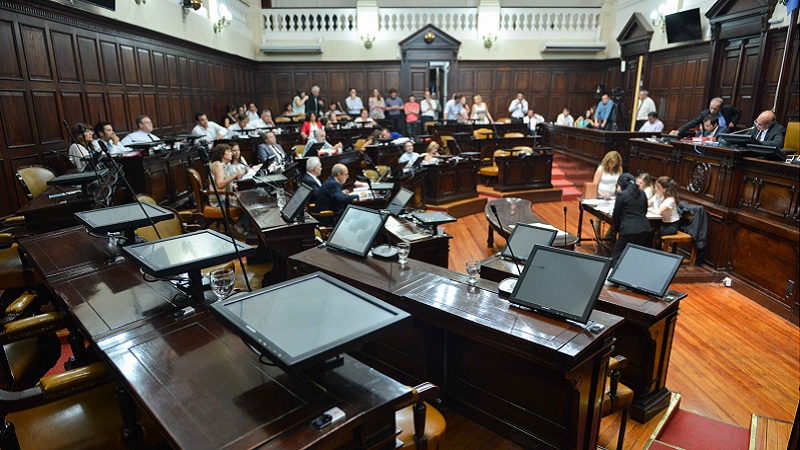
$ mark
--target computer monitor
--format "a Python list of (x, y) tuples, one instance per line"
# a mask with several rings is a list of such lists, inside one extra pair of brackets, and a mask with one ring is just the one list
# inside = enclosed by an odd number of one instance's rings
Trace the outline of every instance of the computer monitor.
[(76, 217), (85, 224), (90, 231), (97, 233), (118, 232), (150, 225), (151, 221), (155, 223), (174, 217), (174, 213), (159, 206), (148, 203), (132, 203), (123, 205), (100, 209), (75, 213)]
[(405, 162), (398, 162), (396, 166), (395, 166), (389, 171), (385, 172), (383, 176), (388, 176), (389, 174), (393, 177), (402, 177), (404, 169), (408, 165), (408, 161), (403, 161)]
[(319, 150), (322, 149), (325, 143), (323, 142), (314, 142), (310, 147), (306, 148), (302, 157), (307, 158), (315, 156), (319, 156)]
[(724, 145), (732, 145), (744, 148), (749, 144), (760, 144), (760, 142), (755, 139), (748, 134), (722, 133), (718, 135), (718, 140)]
[(45, 183), (49, 186), (55, 185), (62, 186), (81, 186), (81, 195), (85, 197), (88, 196), (88, 185), (98, 180), (109, 172), (108, 169), (99, 169), (101, 170), (94, 171), (94, 170), (62, 175), (49, 180)]
[(373, 241), (384, 225), (385, 219), (378, 211), (358, 206), (349, 205), (342, 215), (327, 242), (327, 246), (331, 248), (362, 257), (366, 257), (372, 246)]
[(325, 274), (317, 272), (256, 291), (234, 296), (211, 305), (211, 311), (257, 350), (288, 373), (323, 365), (332, 358), (357, 348), (410, 323), (409, 314)]
[(281, 211), (281, 216), (284, 221), (288, 223), (291, 223), (304, 214), (304, 209), (307, 201), (313, 192), (313, 189), (304, 184), (300, 184), (297, 189)]
[(519, 261), (526, 262), (535, 245), (547, 246), (551, 246), (557, 235), (557, 230), (553, 228), (546, 228), (537, 226), (534, 224), (517, 223), (507, 241), (506, 245), (500, 253), (500, 257), (515, 259)]
[(410, 190), (401, 187), (399, 191), (395, 195), (390, 202), (386, 209), (392, 214), (396, 216), (402, 213), (409, 202), (414, 196), (414, 192)]
[(611, 264), (611, 259), (551, 247), (535, 246), (511, 295), (509, 301), (540, 313), (585, 324), (587, 321), (601, 290)]
[(609, 281), (642, 293), (659, 297), (663, 297), (680, 266), (683, 259), (681, 256), (632, 244), (628, 244), (621, 255), (611, 275)]
[(786, 154), (779, 147), (756, 144), (747, 144), (747, 149), (751, 152), (752, 157), (774, 161), (785, 162), (786, 160)]

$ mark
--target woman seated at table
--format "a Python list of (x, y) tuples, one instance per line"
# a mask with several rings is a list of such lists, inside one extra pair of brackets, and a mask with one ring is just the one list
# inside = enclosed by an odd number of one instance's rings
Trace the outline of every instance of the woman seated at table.
[(662, 223), (660, 228), (657, 233), (659, 237), (676, 234), (681, 224), (681, 218), (677, 204), (677, 190), (674, 181), (667, 176), (662, 176), (657, 179), (655, 183), (655, 194), (648, 202), (648, 211), (654, 214), (659, 214), (662, 218)]
[[(227, 144), (217, 144), (213, 149), (212, 154), (211, 175), (212, 173), (214, 183), (219, 191), (232, 191), (235, 186), (235, 181), (242, 178), (247, 172), (246, 168), (233, 169), (230, 164), (233, 159), (233, 153), (231, 147)], [(219, 203), (214, 192), (213, 186), (209, 185), (209, 205), (215, 207), (219, 207)], [(220, 198), (224, 203), (226, 200), (226, 196), (220, 193)], [(231, 203), (234, 203), (232, 198)]]
[(440, 148), (439, 144), (436, 142), (431, 142), (426, 149), (426, 153), (421, 164), (424, 165), (437, 164), (439, 160), (436, 156), (437, 156)]
[(654, 196), (653, 183), (651, 176), (647, 172), (643, 172), (636, 176), (636, 182), (639, 187), (645, 194), (648, 200), (649, 200)]
[(369, 116), (369, 111), (366, 109), (361, 109), (360, 116), (356, 118), (354, 122), (356, 127), (363, 128), (371, 128), (376, 126), (375, 120)]
[(646, 216), (648, 203), (644, 193), (638, 187), (633, 176), (629, 173), (624, 173), (618, 177), (615, 189), (616, 195), (613, 213), (613, 229), (617, 231), (618, 235), (611, 254), (612, 264), (614, 265), (628, 243), (640, 245), (646, 247), (652, 247), (652, 229)]
[(584, 114), (575, 121), (575, 126), (581, 128), (592, 128), (593, 118), (593, 109), (589, 107), (584, 113)]
[(74, 137), (77, 142), (70, 145), (68, 152), (68, 156), (70, 160), (79, 171), (85, 170), (87, 163), (93, 152), (89, 150), (93, 140), (94, 133), (91, 125), (79, 123), (75, 125), (72, 131)]
[(322, 128), (322, 124), (317, 118), (315, 112), (310, 112), (307, 116), (306, 120), (303, 124), (301, 130), (301, 135), (304, 141), (307, 141), (308, 137), (315, 131)]

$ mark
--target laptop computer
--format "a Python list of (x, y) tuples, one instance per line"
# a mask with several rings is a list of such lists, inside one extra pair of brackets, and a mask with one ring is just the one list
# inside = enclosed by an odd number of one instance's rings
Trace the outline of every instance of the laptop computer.
[(678, 300), (684, 298), (687, 294), (667, 289), (683, 261), (682, 256), (653, 249), (633, 244), (628, 244), (621, 255), (608, 281), (629, 288), (634, 291), (659, 298), (666, 301)]
[(552, 246), (557, 234), (557, 230), (553, 228), (546, 228), (537, 226), (534, 224), (517, 223), (507, 241), (506, 245), (501, 252), (500, 256), (507, 259), (526, 262), (535, 245), (548, 246)]
[(612, 261), (607, 258), (544, 246), (535, 246), (522, 273), (519, 278), (509, 299), (510, 303), (531, 309), (539, 313), (565, 320), (586, 324), (600, 292)]

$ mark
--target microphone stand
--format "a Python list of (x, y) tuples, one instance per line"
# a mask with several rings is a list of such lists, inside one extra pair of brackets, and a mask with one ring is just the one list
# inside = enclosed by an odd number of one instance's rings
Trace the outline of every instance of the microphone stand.
[(249, 281), (241, 253), (237, 244), (229, 221), (229, 217), (227, 207), (227, 197), (225, 205), (223, 204), (216, 182), (211, 171), (210, 159), (207, 151), (205, 147), (199, 144), (198, 149), (198, 154), (208, 176), (216, 198), (223, 216), (224, 224), (227, 236), (230, 237), (231, 243), (234, 247), (235, 254), (239, 262), (246, 285), (248, 291), (253, 291)]
[(564, 245), (566, 248), (567, 244), (567, 234), (568, 236), (567, 229), (567, 206), (564, 206), (563, 210), (564, 214), (564, 230), (565, 234), (564, 239)]
[[(511, 295), (515, 287), (519, 277), (508, 277), (498, 283), (498, 292), (505, 295)], [(509, 241), (507, 245), (513, 261), (518, 271), (518, 275), (521, 275), (522, 271), (518, 263), (518, 260), (514, 254), (513, 249)], [(497, 207), (494, 204), (490, 205), (491, 210), (497, 221), (499, 226), (502, 228), (502, 223), (497, 212)]]

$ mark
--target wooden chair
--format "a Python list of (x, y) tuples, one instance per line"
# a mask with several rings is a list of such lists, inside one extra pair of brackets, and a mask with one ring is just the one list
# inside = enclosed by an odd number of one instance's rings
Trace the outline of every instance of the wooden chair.
[(305, 145), (295, 145), (297, 146), (293, 147), (293, 151), (295, 152), (296, 158), (302, 158), (303, 154), (305, 150)]
[(384, 176), (389, 170), (390, 169), (389, 166), (385, 165), (377, 165), (376, 168), (380, 176)]
[(512, 123), (512, 122), (511, 118), (505, 117), (504, 117), (497, 120), (498, 123), (508, 124)]
[(0, 330), (0, 388), (10, 391), (19, 391), (31, 388), (51, 369), (55, 366), (61, 355), (61, 343), (55, 332), (64, 328), (64, 318), (60, 313), (52, 312), (8, 321)]
[(370, 169), (363, 169), (362, 171), (363, 175), (373, 183), (378, 181), (380, 177), (380, 173), (376, 170)]
[(508, 156), (508, 153), (503, 150), (496, 150), (493, 155), (492, 161), (492, 166), (481, 167), (479, 171), (479, 175), (483, 176), (486, 180), (486, 184), (488, 187), (489, 182), (492, 178), (496, 179), (498, 177), (499, 169), (497, 165), (496, 158)]
[[(0, 391), (0, 406), (4, 421), (0, 428), (0, 449), (37, 449), (46, 448), (50, 450), (82, 448), (127, 448), (128, 444), (138, 447), (135, 442), (126, 442), (126, 429), (120, 406), (121, 402), (115, 401), (115, 384), (111, 382), (108, 370), (102, 363), (96, 363), (62, 373), (42, 378), (34, 387), (18, 394)], [(164, 439), (150, 418), (138, 411), (143, 431), (142, 445), (149, 446), (163, 443)], [(136, 437), (142, 436), (137, 433), (130, 433)]]
[(358, 150), (360, 150), (365, 144), (367, 140), (368, 139), (360, 138), (358, 139), (357, 139), (354, 145), (354, 148)]
[(427, 403), (439, 397), (440, 390), (436, 385), (429, 383), (423, 383), (413, 388), (413, 394), (412, 399), (400, 406), (395, 415), (396, 426), (401, 430), (397, 437), (399, 442), (397, 448), (414, 448), (420, 450), (436, 450), (443, 446), (444, 433), (446, 429), (446, 421), (439, 411)]
[[(206, 199), (211, 195), (215, 195), (214, 193), (204, 189), (202, 180), (199, 173), (195, 169), (189, 168), (187, 172), (192, 189), (196, 205), (196, 209), (198, 213), (202, 214), (205, 219), (203, 228), (207, 228), (211, 225), (217, 223), (224, 223), (222, 208), (211, 206), (206, 204)], [(229, 219), (232, 223), (238, 220), (241, 216), (242, 212), (240, 208), (228, 206)], [(219, 191), (220, 195), (233, 195), (233, 193), (228, 191)]]
[(486, 139), (492, 136), (493, 132), (491, 129), (485, 128), (478, 128), (473, 131), (473, 137), (476, 139)]
[(28, 199), (32, 199), (38, 196), (48, 187), (46, 182), (56, 177), (56, 174), (50, 168), (36, 165), (33, 165), (17, 169), (16, 174), (26, 193)]
[(455, 141), (454, 137), (450, 135), (441, 135), (440, 138), (442, 142), (441, 149), (443, 149), (444, 150), (446, 154), (452, 154), (453, 152), (451, 151), (450, 144), (451, 141)]
[[(677, 233), (673, 235), (661, 236), (660, 238), (662, 242), (662, 250), (666, 252), (677, 253), (677, 247), (681, 244), (689, 244), (691, 247), (690, 257), (688, 263), (690, 267), (694, 267), (696, 262), (696, 244), (692, 236), (681, 231), (677, 231)], [(682, 262), (687, 264), (687, 259)]]
[(291, 118), (284, 116), (278, 116), (280, 117), (275, 117), (273, 121), (277, 124), (278, 123), (289, 123), (293, 120)]
[(519, 132), (508, 132), (504, 134), (504, 138), (521, 138), (526, 136), (523, 133)]
[(534, 149), (532, 147), (528, 146), (517, 146), (512, 149), (515, 150), (518, 155), (521, 154), (525, 154), (530, 155), (534, 153)]
[(423, 130), (423, 134), (429, 134), (429, 130), (428, 132), (429, 127), (430, 127), (434, 126), (436, 122), (432, 121), (426, 121), (428, 122), (424, 122), (422, 130)]
[(618, 435), (617, 449), (623, 449), (624, 438), (629, 411), (631, 405), (633, 400), (633, 391), (623, 384), (619, 382), (620, 374), (620, 370), (626, 367), (628, 362), (626, 358), (622, 356), (616, 356), (609, 359), (608, 374), (605, 384), (605, 388), (601, 410), (601, 417), (605, 417), (617, 412), (621, 412), (621, 419)]

